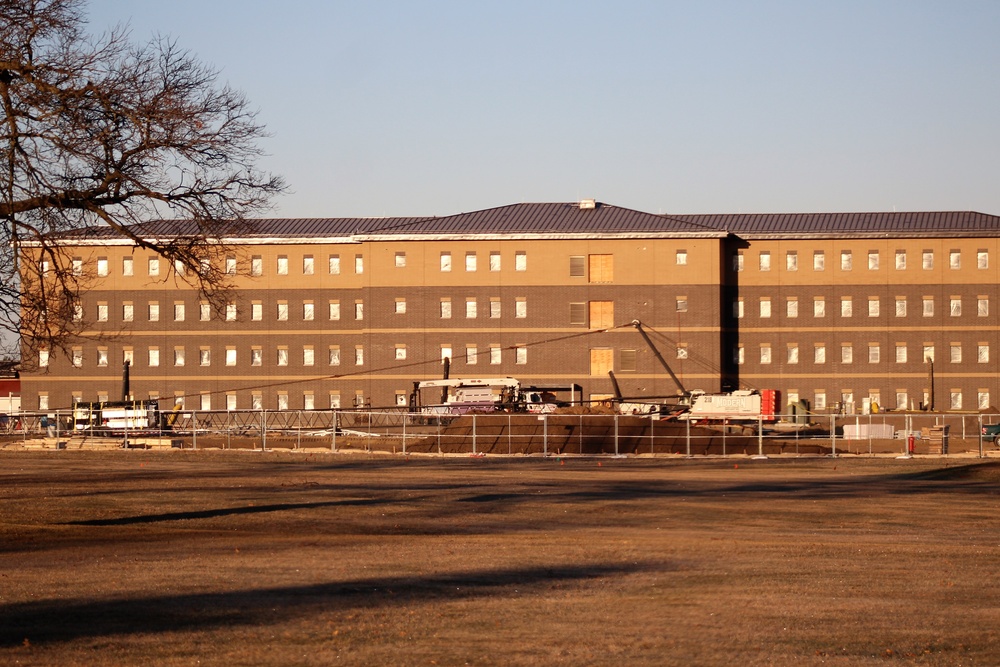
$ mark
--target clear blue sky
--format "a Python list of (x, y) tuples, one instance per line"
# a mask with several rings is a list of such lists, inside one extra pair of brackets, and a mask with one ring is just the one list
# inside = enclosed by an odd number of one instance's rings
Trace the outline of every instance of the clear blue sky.
[(248, 94), (271, 133), (263, 166), (286, 177), (293, 192), (278, 200), (275, 215), (293, 217), (442, 215), (525, 201), (570, 201), (585, 197), (654, 213), (970, 210), (1000, 213), (1000, 1), (646, 1), (434, 1), (92, 0), (90, 18), (93, 30), (128, 21), (137, 40), (164, 33), (223, 71), (223, 78)]

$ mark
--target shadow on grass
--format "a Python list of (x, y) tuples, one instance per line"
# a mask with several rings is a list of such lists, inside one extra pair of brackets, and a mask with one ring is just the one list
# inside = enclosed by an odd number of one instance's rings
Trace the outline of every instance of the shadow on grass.
[(154, 596), (134, 599), (86, 600), (52, 600), (0, 605), (0, 646), (10, 647), (28, 641), (35, 645), (46, 642), (63, 642), (84, 638), (213, 629), (246, 625), (266, 625), (308, 615), (315, 615), (357, 607), (393, 606), (403, 603), (473, 598), (504, 594), (502, 588), (516, 586), (520, 595), (556, 582), (569, 582), (624, 575), (641, 571), (673, 569), (669, 564), (641, 562), (473, 571), (433, 576), (363, 579), (341, 582), (215, 593)]
[(216, 509), (167, 513), (105, 519), (93, 519), (67, 522), (63, 525), (90, 526), (115, 526), (156, 523), (162, 522), (212, 518), (304, 509), (315, 509), (323, 507), (348, 506), (365, 506), (382, 504), (390, 501), (373, 499), (353, 499), (344, 500), (302, 503), (287, 503), (267, 505), (258, 505)]

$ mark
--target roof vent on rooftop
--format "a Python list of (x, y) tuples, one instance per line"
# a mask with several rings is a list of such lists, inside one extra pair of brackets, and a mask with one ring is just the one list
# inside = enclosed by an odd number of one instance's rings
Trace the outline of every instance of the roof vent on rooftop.
[(596, 199), (581, 199), (578, 205), (579, 209), (584, 210), (590, 210), (596, 208)]

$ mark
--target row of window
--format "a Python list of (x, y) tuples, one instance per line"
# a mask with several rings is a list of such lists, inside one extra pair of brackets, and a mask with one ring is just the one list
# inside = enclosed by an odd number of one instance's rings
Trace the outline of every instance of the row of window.
[[(898, 410), (907, 410), (919, 408), (921, 404), (927, 406), (930, 401), (930, 392), (926, 390), (922, 393), (920, 404), (915, 404), (913, 399), (907, 390), (899, 389), (894, 392), (895, 404), (894, 408)], [(948, 410), (965, 410), (964, 392), (958, 388), (951, 388), (948, 393)], [(849, 414), (856, 410), (855, 395), (852, 390), (847, 389), (839, 391), (840, 409)], [(830, 407), (828, 392), (824, 389), (818, 389), (813, 392), (812, 406), (813, 410), (825, 410)], [(983, 388), (976, 390), (976, 410), (986, 410), (991, 408), (991, 397), (988, 389)], [(871, 403), (883, 406), (881, 392), (877, 390), (870, 390), (866, 398)], [(789, 401), (798, 401), (800, 395), (796, 392), (788, 392)]]
[[(774, 298), (769, 297), (759, 297), (759, 317), (764, 318), (772, 318)], [(791, 318), (798, 317), (800, 310), (798, 297), (785, 297), (785, 316)], [(963, 313), (963, 297), (953, 296), (948, 300), (949, 316), (960, 317)], [(854, 317), (854, 299), (848, 296), (840, 297), (840, 316), (845, 317)], [(826, 297), (812, 297), (813, 317), (825, 317), (827, 313)], [(921, 298), (921, 314), (925, 317), (933, 317), (935, 313), (935, 299), (932, 295)], [(881, 299), (877, 297), (867, 297), (867, 316), (872, 317), (881, 317)], [(897, 296), (894, 300), (894, 313), (896, 317), (906, 317), (908, 313), (908, 298)], [(978, 317), (987, 317), (989, 313), (989, 297), (981, 295), (976, 297), (976, 312)], [(735, 318), (743, 318), (745, 314), (744, 298), (740, 297), (733, 302), (733, 314)], [(677, 310), (682, 310), (682, 303), (678, 301)], [(687, 309), (686, 299), (683, 303), (683, 310)]]
[[(162, 349), (158, 346), (151, 346), (146, 349), (146, 366), (159, 367), (165, 361), (162, 356), (172, 354), (169, 363), (176, 367), (182, 367), (191, 362), (203, 367), (211, 367), (213, 362), (213, 349), (209, 346), (201, 346), (190, 352), (196, 359), (190, 360), (187, 346), (177, 346)], [(317, 366), (317, 348), (312, 345), (304, 345), (301, 350), (301, 366)], [(503, 348), (499, 345), (491, 345), (483, 352), (490, 365), (499, 365), (503, 363)], [(264, 365), (264, 346), (251, 346), (247, 365), (257, 367)], [(342, 351), (340, 345), (329, 345), (326, 349), (328, 366), (339, 366), (342, 362)], [(223, 352), (223, 365), (231, 367), (238, 366), (238, 352), (236, 346), (226, 346)], [(480, 351), (478, 345), (468, 344), (464, 350), (464, 363), (471, 365), (479, 363)], [(274, 359), (275, 366), (289, 366), (290, 352), (289, 346), (277, 346)], [(357, 345), (344, 351), (348, 355), (353, 349), (353, 363), (357, 366), (365, 365), (365, 349), (363, 345)], [(74, 367), (84, 367), (84, 349), (78, 346), (71, 349), (70, 360)], [(96, 366), (109, 367), (109, 349), (103, 346), (96, 349)], [(513, 347), (515, 365), (527, 364), (527, 346), (519, 345)], [(407, 360), (407, 345), (395, 344), (393, 358), (398, 361)], [(122, 362), (135, 365), (135, 349), (126, 347), (123, 351)], [(48, 350), (39, 350), (39, 366), (45, 368), (49, 366), (50, 354)], [(440, 350), (441, 359), (452, 359), (453, 349), (451, 345), (441, 345)]]
[[(146, 258), (146, 274), (151, 277), (161, 276), (161, 265), (165, 260), (157, 256)], [(314, 275), (316, 271), (316, 257), (311, 254), (301, 256), (301, 275)], [(340, 254), (329, 254), (327, 258), (327, 272), (331, 275), (341, 274), (342, 265)], [(260, 276), (264, 275), (264, 261), (261, 255), (253, 255), (250, 260), (249, 275)], [(277, 255), (275, 269), (276, 275), (288, 275), (290, 271), (289, 255)], [(239, 271), (237, 256), (231, 255), (224, 259), (224, 273), (228, 275), (237, 275)], [(110, 260), (106, 257), (97, 257), (96, 262), (96, 275), (102, 277), (110, 275)], [(514, 271), (527, 271), (527, 252), (517, 250), (514, 254)], [(501, 251), (490, 251), (488, 257), (488, 267), (491, 272), (501, 271)], [(470, 251), (465, 254), (465, 271), (474, 272), (478, 270), (478, 252)], [(122, 276), (135, 276), (135, 257), (128, 256), (122, 258)], [(452, 253), (444, 250), (440, 255), (440, 269), (444, 272), (452, 271)], [(73, 257), (72, 262), (72, 272), (76, 275), (82, 275), (84, 271), (84, 261), (82, 257)], [(354, 274), (364, 274), (364, 256), (357, 253), (354, 257)], [(395, 252), (394, 265), (398, 268), (404, 268), (407, 264), (406, 252)], [(173, 269), (176, 274), (183, 275), (186, 270), (184, 263), (175, 259)], [(47, 274), (51, 267), (46, 259), (41, 265), (41, 271), (43, 275)], [(202, 262), (202, 271), (207, 272), (210, 268), (209, 260), (205, 258)]]
[[(893, 346), (895, 363), (899, 363), (935, 361), (935, 346), (931, 344), (920, 345), (921, 356), (914, 360), (909, 353), (910, 346), (905, 343), (897, 343)], [(800, 363), (800, 346), (796, 343), (787, 343), (785, 347), (785, 364), (796, 364)], [(814, 364), (823, 364), (828, 362), (827, 346), (825, 343), (815, 343), (812, 347), (812, 356)], [(775, 360), (773, 346), (769, 343), (763, 343), (759, 346), (759, 363), (770, 364)], [(855, 361), (854, 345), (850, 343), (840, 343), (840, 363), (849, 364)], [(867, 346), (867, 361), (874, 364), (882, 361), (881, 344), (870, 342)], [(959, 343), (950, 343), (948, 362), (957, 364), (963, 362), (963, 345)], [(976, 362), (982, 364), (990, 363), (990, 348), (988, 343), (977, 343), (976, 348)], [(734, 347), (734, 363), (744, 364), (746, 360), (746, 348), (742, 343)], [(686, 348), (682, 356), (678, 347), (679, 358), (686, 358), (687, 353)]]
[[(470, 320), (479, 316), (479, 300), (473, 296), (464, 300), (464, 316)], [(316, 314), (316, 302), (306, 299), (301, 305), (301, 317), (303, 321), (314, 321)], [(185, 321), (187, 316), (187, 304), (182, 301), (175, 301), (172, 306), (172, 321)], [(276, 304), (276, 320), (287, 322), (290, 318), (290, 303), (286, 300), (279, 300)], [(148, 321), (155, 322), (161, 320), (161, 304), (157, 301), (149, 301), (146, 307)], [(514, 301), (514, 318), (527, 318), (527, 298), (517, 296)], [(329, 320), (341, 320), (341, 300), (329, 300), (327, 304)], [(502, 310), (500, 297), (490, 297), (489, 302), (489, 317), (493, 319), (501, 318)], [(122, 303), (122, 322), (135, 322), (135, 304), (127, 301)], [(452, 298), (441, 298), (439, 304), (439, 316), (444, 319), (452, 318)], [(251, 301), (251, 321), (262, 321), (264, 317), (263, 301)], [(97, 302), (96, 322), (107, 322), (109, 318), (109, 306), (107, 302)], [(204, 302), (199, 304), (198, 312), (200, 321), (209, 321), (212, 316), (212, 306)], [(238, 316), (236, 303), (226, 304), (224, 315), (225, 321), (236, 321)], [(363, 300), (356, 300), (353, 305), (353, 315), (355, 320), (363, 320), (365, 309)], [(405, 314), (407, 310), (407, 302), (405, 298), (396, 298), (393, 304), (394, 314)], [(85, 315), (83, 305), (77, 304), (74, 308), (73, 320), (82, 321)]]
[[(799, 253), (793, 249), (785, 252), (785, 270), (796, 272), (799, 268)], [(854, 254), (852, 250), (840, 250), (840, 270), (851, 271), (854, 267)], [(948, 265), (951, 270), (958, 270), (963, 267), (962, 250), (954, 249), (948, 252)], [(758, 253), (758, 270), (769, 272), (772, 268), (772, 255), (770, 251), (763, 250)], [(813, 271), (826, 271), (826, 253), (822, 250), (813, 251), (812, 261)], [(900, 249), (894, 252), (894, 266), (896, 270), (906, 270), (908, 266), (908, 254), (906, 250)], [(935, 265), (935, 254), (933, 250), (923, 250), (920, 257), (922, 270), (933, 270)], [(867, 254), (867, 270), (880, 270), (880, 250), (870, 250)], [(985, 248), (976, 251), (976, 269), (989, 269), (989, 253)], [(733, 257), (733, 268), (737, 271), (744, 271), (744, 251), (740, 250)]]

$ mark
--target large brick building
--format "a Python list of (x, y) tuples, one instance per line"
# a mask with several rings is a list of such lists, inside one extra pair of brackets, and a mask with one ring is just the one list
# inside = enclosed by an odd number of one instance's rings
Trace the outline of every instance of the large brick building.
[[(23, 374), (24, 408), (56, 409), (74, 402), (119, 399), (122, 361), (130, 359), (132, 396), (180, 400), (193, 409), (303, 409), (404, 403), (415, 380), (439, 377), (444, 356), (456, 377), (513, 376), (531, 384), (583, 385), (586, 397), (610, 395), (612, 369), (627, 395), (672, 395), (677, 389), (629, 322), (642, 321), (686, 389), (778, 388), (790, 399), (809, 399), (816, 410), (860, 407), (869, 398), (890, 409), (930, 404), (934, 395), (937, 409), (968, 410), (989, 406), (1000, 390), (991, 355), (1000, 351), (997, 291), (1000, 218), (976, 213), (905, 213), (784, 215), (654, 215), (586, 200), (568, 204), (520, 204), (445, 217), (282, 220), (263, 220), (216, 259), (236, 284), (231, 301), (221, 312), (213, 310), (164, 260), (100, 228), (64, 241), (68, 255), (93, 282), (79, 309), (88, 329), (67, 355), (41, 353), (39, 371)], [(183, 230), (162, 224), (145, 230), (152, 237)]]

